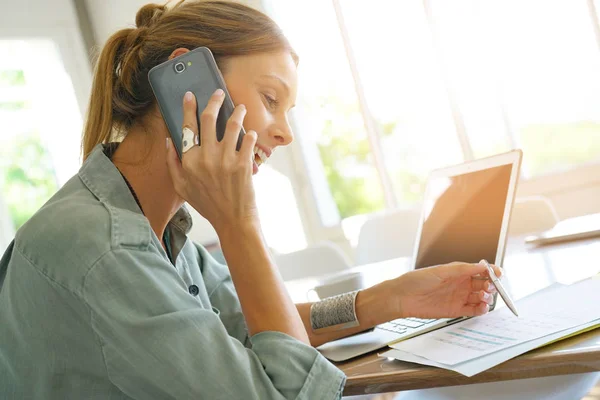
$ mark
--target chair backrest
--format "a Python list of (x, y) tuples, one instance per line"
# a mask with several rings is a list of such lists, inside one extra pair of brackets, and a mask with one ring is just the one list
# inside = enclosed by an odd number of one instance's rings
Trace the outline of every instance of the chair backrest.
[(421, 213), (420, 207), (390, 211), (383, 213), (375, 214), (366, 221), (360, 230), (356, 252), (356, 264), (361, 265), (385, 260), (395, 258), (412, 256)]
[(548, 198), (541, 196), (529, 196), (515, 199), (511, 220), (509, 227), (509, 236), (516, 236), (537, 233), (553, 228), (559, 222), (559, 218), (552, 203)]
[(319, 276), (348, 269), (352, 266), (349, 259), (338, 246), (331, 242), (324, 241), (295, 252), (275, 255), (274, 258), (284, 281), (288, 281), (313, 276)]

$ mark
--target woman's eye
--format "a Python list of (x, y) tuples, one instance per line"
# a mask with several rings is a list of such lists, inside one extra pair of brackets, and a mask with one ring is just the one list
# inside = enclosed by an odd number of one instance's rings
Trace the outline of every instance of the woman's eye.
[(269, 107), (274, 108), (278, 105), (278, 101), (272, 97), (268, 95), (264, 95), (265, 98), (269, 106)]

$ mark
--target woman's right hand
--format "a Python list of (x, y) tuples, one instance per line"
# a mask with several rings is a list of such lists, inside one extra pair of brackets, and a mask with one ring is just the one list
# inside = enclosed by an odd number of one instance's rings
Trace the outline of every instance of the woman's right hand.
[[(183, 154), (180, 160), (170, 138), (167, 138), (167, 165), (177, 194), (210, 222), (218, 233), (223, 229), (247, 223), (257, 223), (258, 217), (252, 180), (254, 149), (257, 137), (256, 132), (250, 131), (244, 136), (240, 150), (236, 152), (236, 145), (246, 112), (245, 106), (237, 105), (227, 124), (222, 142), (217, 141), (216, 124), (218, 114), (225, 97), (223, 91), (219, 89), (211, 97), (205, 109), (201, 114), (200, 146), (195, 145)], [(183, 125), (198, 135), (196, 98), (191, 92), (187, 92), (183, 100)]]

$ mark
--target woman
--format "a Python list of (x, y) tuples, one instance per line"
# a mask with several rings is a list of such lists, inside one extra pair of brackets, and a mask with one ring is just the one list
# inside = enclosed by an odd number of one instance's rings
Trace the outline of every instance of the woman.
[[(0, 264), (0, 398), (110, 398), (339, 399), (346, 377), (313, 347), (403, 316), (431, 318), (486, 314), (493, 290), (488, 281), (471, 277), (486, 272), (482, 265), (457, 263), (416, 271), (352, 295), (358, 326), (319, 333), (313, 329), (310, 304), (292, 304), (261, 235), (251, 178), (265, 157), (294, 140), (286, 115), (294, 105), (297, 88), (296, 65), (299, 60), (274, 22), (262, 13), (239, 4), (218, 1), (182, 2), (170, 9), (155, 5), (144, 6), (136, 15), (136, 28), (118, 31), (107, 42), (98, 60), (83, 140), (84, 162), (79, 172), (19, 231)], [(147, 73), (153, 66), (200, 46), (208, 46), (214, 54), (236, 106), (222, 143), (216, 140), (215, 117), (223, 100), (223, 93), (215, 93), (201, 115), (197, 117), (195, 98), (190, 94), (183, 99), (184, 127), (201, 137), (201, 142), (178, 158), (147, 81)], [(191, 224), (184, 201), (210, 221), (218, 234), (228, 267), (216, 263), (204, 249), (185, 238)], [(236, 136), (242, 124), (248, 133), (239, 152), (235, 151)], [(319, 314), (323, 326), (331, 326), (331, 301), (328, 310)]]

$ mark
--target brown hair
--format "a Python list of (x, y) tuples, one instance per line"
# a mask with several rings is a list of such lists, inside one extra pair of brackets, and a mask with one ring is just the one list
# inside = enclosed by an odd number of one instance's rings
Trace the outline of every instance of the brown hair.
[(174, 50), (181, 47), (190, 49), (205, 46), (211, 50), (219, 66), (223, 67), (224, 58), (234, 56), (288, 50), (297, 63), (297, 58), (280, 29), (273, 20), (259, 11), (236, 2), (207, 0), (187, 1), (181, 0), (170, 9), (164, 5), (150, 4), (143, 6), (136, 14), (136, 28), (122, 29), (111, 36), (102, 49), (96, 64), (91, 95), (82, 143), (84, 161), (96, 145), (114, 140), (148, 112), (154, 103), (154, 97), (149, 84), (147, 74), (151, 68), (167, 60)]

